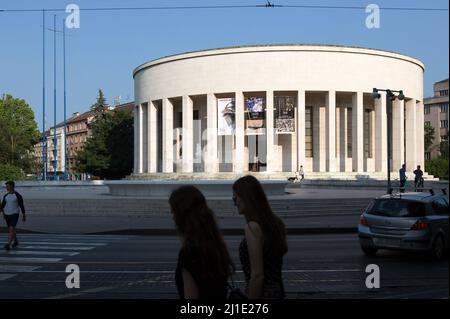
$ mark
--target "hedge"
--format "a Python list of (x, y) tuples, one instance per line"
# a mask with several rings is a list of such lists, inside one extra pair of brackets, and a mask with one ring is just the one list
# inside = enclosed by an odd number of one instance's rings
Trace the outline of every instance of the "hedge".
[(25, 178), (25, 176), (22, 170), (18, 167), (12, 165), (4, 164), (0, 164), (0, 181), (14, 180), (21, 180)]
[(449, 180), (449, 163), (448, 159), (436, 158), (437, 159), (427, 160), (425, 162), (425, 171), (433, 176), (443, 180)]

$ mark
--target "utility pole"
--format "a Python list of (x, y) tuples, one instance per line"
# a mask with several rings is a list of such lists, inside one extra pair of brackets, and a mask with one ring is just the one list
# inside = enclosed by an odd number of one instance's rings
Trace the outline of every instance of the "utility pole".
[(56, 15), (54, 15), (54, 125), (53, 152), (53, 156), (54, 176), (54, 180), (56, 180), (57, 174), (57, 147), (56, 126)]

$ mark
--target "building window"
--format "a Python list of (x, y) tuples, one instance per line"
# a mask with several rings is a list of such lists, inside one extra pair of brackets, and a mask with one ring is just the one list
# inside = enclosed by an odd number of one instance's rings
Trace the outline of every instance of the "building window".
[(372, 133), (371, 135), (372, 129), (372, 116), (371, 110), (365, 110), (364, 115), (364, 132), (363, 130), (364, 138), (364, 156), (367, 158), (372, 158), (373, 154), (372, 153)]
[(430, 114), (430, 106), (428, 105), (427, 104), (424, 108), (424, 114)]
[(449, 92), (448, 88), (447, 90), (442, 90), (438, 91), (440, 92), (440, 96), (448, 96)]
[(313, 157), (313, 112), (312, 107), (308, 106), (306, 107), (305, 108), (305, 157), (309, 157), (309, 158)]
[(440, 136), (440, 140), (443, 141), (447, 141), (447, 135), (442, 135), (444, 136)]
[(441, 104), (440, 107), (440, 112), (442, 113), (446, 113), (448, 112), (448, 108), (449, 104), (447, 103), (443, 103), (445, 104)]
[(431, 122), (429, 121), (425, 121), (425, 126), (431, 126)]
[(440, 128), (448, 128), (448, 120), (441, 120), (440, 123)]
[(431, 159), (431, 155), (430, 152), (425, 152), (425, 158), (426, 160), (430, 160)]
[(347, 110), (347, 156), (348, 158), (352, 158), (352, 110), (353, 109), (349, 108)]

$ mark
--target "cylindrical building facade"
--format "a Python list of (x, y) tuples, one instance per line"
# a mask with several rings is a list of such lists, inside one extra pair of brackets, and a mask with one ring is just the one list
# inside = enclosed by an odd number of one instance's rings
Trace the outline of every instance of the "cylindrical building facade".
[(372, 99), (372, 88), (403, 90), (406, 99), (393, 101), (392, 170), (397, 171), (403, 162), (410, 168), (424, 164), (423, 111), (423, 79), (424, 65), (416, 59), (400, 54), (365, 48), (317, 45), (273, 45), (224, 48), (187, 53), (162, 58), (144, 64), (134, 69), (135, 93), (135, 153), (134, 174), (155, 173), (203, 173), (212, 175), (223, 172), (243, 173), (248, 172), (265, 172), (270, 175), (297, 171), (302, 165), (305, 172), (366, 173), (387, 172), (387, 137), (386, 100), (383, 93), (380, 99)]

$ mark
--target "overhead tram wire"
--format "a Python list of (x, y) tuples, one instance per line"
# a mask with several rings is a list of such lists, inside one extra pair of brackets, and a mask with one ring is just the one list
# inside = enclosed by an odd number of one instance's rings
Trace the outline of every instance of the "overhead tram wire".
[[(233, 9), (256, 8), (269, 8), (312, 9), (326, 10), (330, 9), (339, 10), (365, 10), (366, 6), (344, 6), (322, 5), (288, 5), (278, 4), (268, 1), (264, 4), (248, 5), (221, 5), (199, 6), (163, 6), (141, 7), (104, 7), (84, 8), (80, 8), (80, 11), (134, 11), (157, 10), (190, 10), (213, 9)], [(412, 12), (414, 11), (443, 12), (448, 12), (449, 8), (428, 8), (406, 7), (380, 7), (380, 10), (401, 11), (408, 11)], [(51, 12), (65, 11), (65, 8), (51, 8), (47, 9), (0, 9), (0, 12), (40, 12), (44, 11)]]

